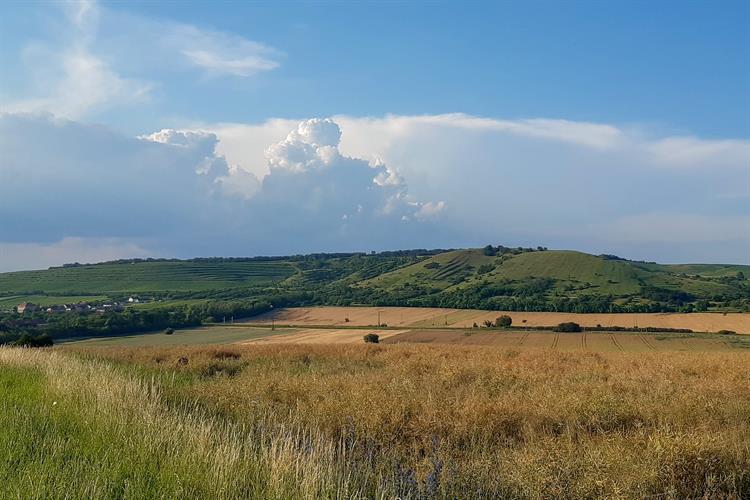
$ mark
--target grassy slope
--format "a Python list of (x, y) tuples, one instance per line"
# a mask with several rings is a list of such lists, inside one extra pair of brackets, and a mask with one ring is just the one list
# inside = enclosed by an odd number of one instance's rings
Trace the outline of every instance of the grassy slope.
[(141, 292), (168, 290), (182, 291), (215, 289), (257, 285), (282, 280), (293, 274), (295, 270), (291, 264), (277, 261), (241, 262), (186, 262), (149, 262), (126, 264), (103, 264), (35, 271), (26, 271), (0, 274), (0, 291), (23, 293), (42, 290), (46, 293), (86, 293)]
[[(391, 288), (402, 285), (406, 282), (419, 283), (427, 283), (440, 288), (446, 288), (474, 274), (474, 270), (485, 264), (493, 264), (497, 258), (485, 256), (480, 250), (456, 250), (437, 255), (412, 265), (386, 273), (361, 283), (360, 286), (367, 286), (371, 285), (384, 288)], [(437, 263), (439, 267), (430, 269), (428, 265)]]
[(11, 309), (18, 305), (21, 302), (31, 302), (37, 305), (44, 306), (69, 303), (75, 303), (85, 301), (97, 301), (107, 299), (102, 295), (67, 295), (63, 296), (49, 295), (13, 295), (9, 296), (0, 296), (0, 310)]
[[(281, 261), (229, 262), (149, 262), (130, 264), (104, 264), (0, 274), (0, 296), (13, 296), (9, 300), (15, 305), (20, 295), (41, 292), (48, 295), (73, 294), (96, 294), (100, 295), (166, 291), (203, 291), (279, 283), (290, 289), (312, 289), (332, 283), (349, 284), (361, 287), (369, 286), (389, 290), (400, 287), (408, 283), (432, 289), (453, 289), (480, 283), (525, 282), (532, 278), (551, 278), (555, 280), (555, 290), (570, 296), (589, 294), (624, 296), (637, 294), (643, 285), (684, 291), (700, 297), (732, 290), (732, 286), (718, 282), (716, 278), (735, 275), (741, 271), (750, 279), (750, 266), (690, 264), (684, 265), (661, 265), (607, 259), (575, 251), (543, 251), (501, 256), (486, 256), (479, 248), (445, 252), (406, 266), (409, 261), (377, 256), (361, 256), (358, 261), (343, 259), (320, 260), (320, 268), (297, 269), (299, 265)], [(480, 275), (478, 271), (484, 266), (493, 269)], [(48, 303), (35, 296), (34, 302)]]
[[(635, 294), (640, 290), (642, 284), (679, 290), (697, 294), (722, 292), (730, 287), (720, 283), (703, 281), (689, 277), (680, 277), (680, 273), (695, 274), (710, 277), (733, 275), (740, 271), (750, 275), (750, 266), (698, 265), (675, 265), (641, 264), (629, 261), (611, 260), (575, 251), (555, 251), (531, 252), (504, 258), (484, 255), (481, 250), (472, 249), (444, 253), (413, 265), (384, 274), (360, 284), (391, 289), (409, 282), (444, 289), (480, 282), (499, 282), (503, 280), (523, 281), (532, 278), (551, 278), (555, 280), (557, 289), (566, 289), (581, 293), (611, 294), (616, 296)], [(494, 270), (481, 276), (476, 271), (483, 265), (494, 265)], [(440, 267), (429, 269), (430, 263), (437, 263)]]

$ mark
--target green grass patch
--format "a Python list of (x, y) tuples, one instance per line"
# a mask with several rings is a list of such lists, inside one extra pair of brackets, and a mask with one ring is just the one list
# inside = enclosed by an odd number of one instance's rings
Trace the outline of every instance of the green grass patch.
[(16, 295), (0, 297), (0, 310), (9, 310), (13, 309), (19, 304), (23, 302), (30, 302), (40, 306), (45, 306), (76, 303), (83, 302), (93, 302), (106, 300), (107, 296), (102, 295)]

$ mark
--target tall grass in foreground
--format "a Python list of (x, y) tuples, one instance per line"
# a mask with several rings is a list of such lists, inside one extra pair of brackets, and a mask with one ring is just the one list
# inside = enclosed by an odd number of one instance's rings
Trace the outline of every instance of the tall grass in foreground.
[(257, 498), (444, 497), (531, 498), (750, 497), (750, 356), (743, 353), (574, 354), (446, 346), (286, 346), (198, 347), (81, 350), (79, 354), (0, 348), (0, 390), (3, 394), (0, 422), (0, 488), (9, 488), (10, 497), (180, 497)]
[(147, 498), (160, 497), (183, 498), (305, 498), (336, 497), (340, 494), (359, 496), (359, 489), (345, 465), (347, 451), (344, 445), (298, 429), (259, 422), (251, 428), (225, 422), (208, 416), (198, 407), (167, 408), (157, 386), (145, 380), (127, 376), (104, 361), (83, 361), (55, 352), (0, 348), (0, 387), (3, 396), (0, 417), (0, 486), (3, 498)]

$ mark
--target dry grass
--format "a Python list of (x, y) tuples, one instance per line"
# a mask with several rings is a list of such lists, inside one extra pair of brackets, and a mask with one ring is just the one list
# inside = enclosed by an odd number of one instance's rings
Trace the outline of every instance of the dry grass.
[[(351, 476), (346, 464), (349, 452), (345, 443), (278, 422), (271, 422), (262, 419), (243, 425), (213, 416), (190, 400), (168, 401), (163, 394), (163, 386), (153, 378), (128, 375), (112, 363), (91, 359), (80, 359), (58, 352), (0, 347), (0, 444), (0, 474), (2, 498), (305, 498), (335, 498), (339, 491), (353, 497), (361, 497), (365, 483)], [(38, 390), (23, 392), (18, 379), (31, 386), (40, 378), (47, 383)]]
[(618, 326), (627, 328), (636, 327), (686, 328), (699, 332), (716, 332), (722, 330), (729, 330), (750, 335), (750, 313), (696, 313), (588, 314), (542, 312), (513, 312), (424, 308), (394, 307), (311, 307), (282, 309), (253, 318), (250, 323), (263, 324), (270, 323), (272, 318), (277, 322), (291, 325), (370, 326), (377, 325), (378, 319), (392, 327), (412, 327), (417, 328), (444, 327), (471, 328), (474, 322), (480, 325), (486, 320), (493, 321), (502, 314), (511, 315), (514, 326), (554, 326), (563, 322), (576, 322), (583, 326), (592, 327), (599, 325), (606, 327)]
[(599, 497), (622, 498), (747, 497), (750, 493), (750, 356), (743, 353), (674, 353), (602, 354), (434, 345), (336, 346), (286, 344), (202, 348), (100, 349), (93, 355), (192, 378), (192, 383), (168, 387), (169, 400), (196, 400), (202, 410), (245, 425), (272, 421), (339, 443), (350, 443), (349, 475), (369, 495), (480, 497), (547, 498), (552, 497)]

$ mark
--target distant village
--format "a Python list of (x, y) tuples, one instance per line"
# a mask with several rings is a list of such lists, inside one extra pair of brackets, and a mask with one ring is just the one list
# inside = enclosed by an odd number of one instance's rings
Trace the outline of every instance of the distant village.
[(130, 305), (148, 302), (136, 297), (129, 297), (127, 300), (122, 302), (118, 301), (106, 302), (98, 304), (93, 304), (85, 301), (76, 303), (51, 305), (46, 307), (38, 305), (32, 302), (22, 302), (15, 307), (15, 311), (19, 314), (32, 313), (42, 311), (53, 314), (70, 312), (81, 313), (95, 313), (120, 312), (124, 310), (127, 305)]

